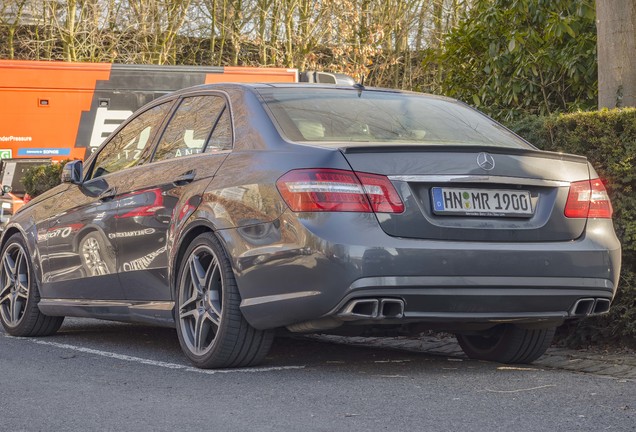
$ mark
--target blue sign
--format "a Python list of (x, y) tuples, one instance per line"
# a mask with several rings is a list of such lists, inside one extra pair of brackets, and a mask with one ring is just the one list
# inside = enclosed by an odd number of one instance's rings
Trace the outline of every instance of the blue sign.
[(70, 155), (70, 148), (19, 148), (18, 151), (18, 156), (66, 156)]

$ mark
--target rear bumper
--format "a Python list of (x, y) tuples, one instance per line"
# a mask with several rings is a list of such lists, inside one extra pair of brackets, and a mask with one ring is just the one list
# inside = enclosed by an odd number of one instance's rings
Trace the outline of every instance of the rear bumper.
[[(558, 278), (518, 278), (474, 277), (470, 278), (416, 277), (394, 277), (390, 278), (366, 278), (356, 281), (342, 300), (328, 315), (339, 316), (355, 299), (396, 298), (404, 301), (403, 315), (399, 318), (404, 322), (457, 323), (529, 323), (550, 322), (558, 325), (568, 318), (577, 318), (605, 312), (604, 303), (612, 300), (613, 288), (608, 280), (600, 279)], [(589, 309), (575, 307), (580, 299), (592, 299)], [(387, 324), (390, 318), (380, 310), (377, 319), (387, 318)], [(451, 280), (450, 284), (444, 284), (446, 279)], [(598, 301), (598, 308), (594, 307)]]
[(259, 329), (272, 328), (319, 320), (340, 320), (344, 309), (353, 299), (398, 299), (404, 302), (403, 314), (398, 318), (373, 317), (355, 320), (360, 324), (388, 324), (414, 322), (447, 323), (471, 322), (480, 323), (515, 322), (534, 323), (549, 322), (559, 324), (565, 319), (581, 317), (572, 311), (579, 299), (613, 299), (620, 269), (620, 247), (610, 220), (591, 220), (584, 236), (574, 241), (546, 243), (496, 243), (422, 240), (391, 237), (383, 232), (374, 214), (336, 213), (302, 216), (286, 213), (265, 230), (272, 241), (265, 245), (250, 243), (240, 229), (218, 231), (231, 255), (238, 285), (242, 298), (241, 309), (249, 323)]

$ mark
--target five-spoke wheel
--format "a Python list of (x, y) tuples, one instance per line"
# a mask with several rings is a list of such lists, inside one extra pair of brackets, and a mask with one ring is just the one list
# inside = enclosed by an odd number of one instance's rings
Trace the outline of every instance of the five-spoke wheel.
[(205, 233), (194, 239), (187, 249), (180, 266), (177, 288), (175, 318), (179, 340), (184, 353), (196, 366), (205, 368), (222, 367), (236, 367), (252, 365), (262, 361), (269, 350), (273, 336), (272, 331), (259, 331), (250, 326), (240, 312), (240, 297), (230, 263), (218, 239), (211, 233)]
[(184, 341), (192, 353), (199, 355), (203, 355), (211, 349), (221, 323), (222, 312), (223, 281), (221, 277), (218, 260), (214, 252), (209, 246), (202, 244), (192, 251), (187, 261), (188, 270), (182, 281), (183, 286), (179, 293), (179, 318), (184, 336)]
[(63, 317), (52, 317), (43, 315), (36, 306), (40, 298), (31, 266), (32, 259), (29, 255), (23, 239), (20, 234), (15, 234), (8, 239), (2, 251), (0, 273), (0, 320), (3, 326), (8, 333), (15, 336), (42, 336), (55, 333), (62, 324)]
[(2, 287), (0, 293), (0, 312), (3, 322), (10, 326), (17, 326), (25, 311), (29, 293), (29, 264), (25, 250), (20, 243), (15, 242), (7, 246), (2, 256)]

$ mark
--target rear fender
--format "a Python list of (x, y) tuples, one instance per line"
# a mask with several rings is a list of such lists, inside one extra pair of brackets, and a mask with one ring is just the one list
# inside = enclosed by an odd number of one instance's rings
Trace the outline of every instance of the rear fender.
[[(228, 254), (233, 269), (237, 272), (235, 252), (245, 249), (245, 243), (254, 247), (277, 242), (275, 236), (278, 229), (275, 225), (288, 208), (277, 189), (275, 183), (278, 178), (292, 169), (312, 167), (350, 170), (351, 168), (340, 151), (334, 148), (319, 148), (280, 142), (282, 150), (270, 151), (235, 151), (228, 156), (205, 189), (201, 194), (182, 202), (176, 207), (167, 243), (169, 264), (168, 275), (174, 299), (178, 269), (188, 244), (198, 235), (207, 231), (214, 232)], [(239, 292), (241, 287), (237, 280)]]
[(186, 249), (192, 240), (204, 232), (212, 232), (216, 231), (216, 227), (208, 220), (201, 217), (200, 212), (195, 211), (173, 236), (173, 240), (169, 240), (168, 253), (168, 276), (170, 283), (170, 288), (172, 295), (172, 300), (176, 299), (176, 281), (178, 274), (180, 264)]

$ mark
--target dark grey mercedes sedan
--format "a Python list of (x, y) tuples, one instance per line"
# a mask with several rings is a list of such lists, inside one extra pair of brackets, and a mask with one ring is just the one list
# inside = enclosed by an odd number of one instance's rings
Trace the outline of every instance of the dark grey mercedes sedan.
[(0, 316), (7, 333), (18, 336), (41, 336), (55, 334), (66, 315), (175, 326), (184, 354), (199, 368), (236, 367), (258, 364), (267, 355), (275, 330), (349, 334), (398, 330), (415, 334), (430, 328), (453, 332), (468, 357), (510, 363), (530, 363), (545, 352), (557, 327), (566, 321), (608, 312), (617, 287), (621, 256), (612, 221), (612, 207), (603, 183), (585, 157), (541, 151), (482, 114), (457, 101), (442, 97), (370, 88), (305, 85), (231, 84), (196, 86), (155, 100), (124, 122), (86, 162), (74, 161), (65, 165), (62, 184), (30, 202), (10, 220), (2, 237)]

